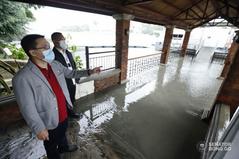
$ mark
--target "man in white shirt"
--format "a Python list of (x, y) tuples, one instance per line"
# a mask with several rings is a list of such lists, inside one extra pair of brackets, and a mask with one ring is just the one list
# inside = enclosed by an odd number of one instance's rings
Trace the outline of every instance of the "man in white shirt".
[[(74, 70), (76, 69), (76, 65), (74, 59), (72, 55), (72, 53), (67, 50), (68, 47), (66, 43), (65, 38), (60, 32), (54, 32), (51, 36), (54, 46), (53, 51), (55, 55), (55, 60), (59, 61), (62, 64), (69, 69)], [(73, 79), (67, 79), (66, 77), (66, 81), (72, 104), (74, 105), (75, 101), (75, 97), (76, 89), (75, 80)], [(69, 117), (76, 118), (80, 118), (80, 114), (78, 113), (73, 112), (73, 110), (69, 109), (68, 109), (68, 113)]]

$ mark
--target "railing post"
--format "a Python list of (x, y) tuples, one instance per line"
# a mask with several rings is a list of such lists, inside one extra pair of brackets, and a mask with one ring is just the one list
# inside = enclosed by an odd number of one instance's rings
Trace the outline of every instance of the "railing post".
[(89, 69), (89, 47), (87, 46), (85, 46), (85, 50), (86, 62), (86, 69)]

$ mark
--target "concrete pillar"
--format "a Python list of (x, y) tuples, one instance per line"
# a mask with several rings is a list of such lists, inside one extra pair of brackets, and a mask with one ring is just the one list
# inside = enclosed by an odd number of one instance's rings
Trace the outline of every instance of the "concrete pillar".
[(128, 56), (129, 31), (130, 27), (130, 19), (131, 21), (134, 17), (134, 16), (127, 14), (117, 14), (112, 16), (114, 17), (112, 18), (116, 19), (116, 68), (120, 68), (121, 72), (119, 77), (120, 79), (120, 83), (124, 83), (126, 81), (127, 75)]
[(170, 54), (170, 47), (173, 35), (173, 31), (174, 27), (172, 26), (166, 26), (166, 30), (164, 40), (162, 52), (161, 56), (160, 63), (165, 64), (167, 63), (169, 52)]
[(186, 30), (185, 33), (183, 42), (181, 50), (181, 52), (180, 56), (184, 57), (186, 54), (186, 50), (188, 46), (188, 43), (190, 38), (191, 30)]

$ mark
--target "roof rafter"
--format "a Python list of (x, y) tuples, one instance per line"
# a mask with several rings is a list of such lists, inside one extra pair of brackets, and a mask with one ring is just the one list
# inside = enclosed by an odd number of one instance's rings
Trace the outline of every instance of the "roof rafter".
[(223, 0), (218, 0), (221, 2), (225, 4), (226, 5), (228, 5), (228, 7), (232, 8), (237, 11), (239, 10), (239, 7), (237, 7), (231, 4), (227, 1)]
[(208, 8), (209, 0), (207, 0), (205, 8), (203, 14), (203, 19), (205, 16)]
[[(203, 9), (198, 5), (195, 5), (196, 8), (202, 13), (203, 13)], [(195, 3), (195, 1), (193, 0), (190, 1), (193, 3)]]
[[(181, 11), (183, 10), (172, 3), (167, 1), (168, 0), (162, 0), (162, 2), (170, 6), (171, 7), (172, 7), (180, 11)], [(187, 15), (191, 17), (195, 17), (194, 16), (190, 14), (189, 15), (187, 11)]]
[(174, 16), (176, 17), (180, 15), (188, 10), (193, 7), (202, 2), (204, 0), (198, 0), (198, 1), (192, 4), (188, 7), (185, 7), (187, 8), (183, 10)]
[[(226, 17), (230, 23), (234, 25), (239, 26), (239, 5), (236, 0), (190, 0), (180, 1), (180, 3), (174, 4), (173, 1), (167, 0), (59, 0), (12, 0), (15, 1), (24, 2), (26, 3), (57, 7), (62, 8), (88, 12), (102, 14), (111, 16), (115, 14), (131, 14), (135, 16), (135, 20), (143, 22), (152, 23), (162, 25), (173, 25), (179, 28), (194, 28), (201, 25), (207, 23), (211, 18), (215, 18), (218, 16), (222, 16)], [(167, 10), (162, 8), (162, 5), (169, 8)], [(145, 5), (152, 2), (154, 4)], [(210, 13), (215, 12), (212, 14)]]
[(132, 2), (128, 1), (123, 1), (123, 5), (125, 6), (132, 5), (139, 5), (151, 3), (154, 1), (152, 0), (139, 0), (137, 1)]
[[(223, 6), (219, 8), (215, 11), (210, 14), (206, 17), (205, 17), (200, 21), (204, 21), (196, 25), (196, 23), (199, 23), (197, 22), (191, 25), (196, 26), (193, 28), (195, 28), (201, 25), (205, 24), (214, 19), (218, 17), (219, 17), (219, 12), (218, 11), (226, 7), (226, 5)], [(215, 16), (212, 15), (216, 14), (215, 15)]]
[(200, 18), (201, 18), (201, 16), (191, 8), (188, 10), (191, 10), (194, 14)]

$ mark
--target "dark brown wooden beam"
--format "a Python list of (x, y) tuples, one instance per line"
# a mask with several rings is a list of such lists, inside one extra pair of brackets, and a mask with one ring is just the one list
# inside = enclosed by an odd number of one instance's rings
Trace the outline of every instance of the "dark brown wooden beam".
[(213, 19), (217, 18), (218, 16), (219, 18), (220, 13), (218, 12), (226, 7), (226, 5), (223, 6), (219, 8), (216, 8), (218, 9), (208, 15), (207, 17), (204, 17), (202, 22), (198, 24), (197, 23), (199, 22), (197, 22), (191, 25), (195, 27), (192, 28), (195, 28), (201, 25), (203, 25), (212, 20)]
[[(135, 15), (135, 20), (143, 22), (150, 23), (168, 25), (175, 25), (179, 28), (184, 28), (188, 25), (187, 24), (181, 21), (182, 22), (177, 22), (177, 24), (174, 24), (171, 17), (167, 16), (160, 12), (152, 10), (153, 9), (146, 7), (148, 6), (141, 7), (143, 6), (127, 6), (128, 9), (132, 11), (132, 10), (135, 11), (131, 14)], [(136, 16), (136, 15), (137, 12), (139, 12), (143, 14), (140, 16)]]
[(188, 17), (188, 13), (189, 11), (187, 9), (185, 16), (186, 20)]
[[(36, 4), (40, 5), (57, 7), (62, 8), (76, 10), (102, 14), (112, 16), (113, 14), (122, 13), (132, 14), (136, 16), (139, 20), (140, 18), (144, 19), (147, 19), (149, 23), (151, 21), (155, 23), (161, 23), (160, 20), (163, 19), (167, 19), (166, 17), (161, 15), (161, 14), (150, 12), (146, 10), (133, 6), (126, 6), (128, 7), (122, 6), (122, 4), (121, 3), (117, 4), (118, 3), (112, 3), (108, 1), (98, 0), (77, 0), (79, 1), (71, 0), (60, 0), (62, 1), (56, 0), (15, 0), (15, 1), (28, 3), (32, 4)], [(151, 16), (146, 16), (149, 15)]]
[(209, 1), (210, 0), (207, 0), (204, 10), (203, 14), (203, 18), (204, 18), (207, 12)]
[[(207, 17), (205, 17), (203, 19), (201, 19), (202, 22), (201, 23), (202, 25), (212, 20), (212, 19), (214, 19), (218, 17), (218, 12), (217, 11), (214, 11), (208, 15)], [(198, 26), (198, 25), (195, 24), (198, 23), (198, 21), (193, 24), (192, 24), (194, 27), (195, 25)], [(223, 8), (226, 6), (222, 7)], [(215, 15), (214, 14), (215, 14)], [(214, 15), (214, 16), (213, 16)], [(211, 17), (212, 16), (212, 17)], [(200, 22), (200, 21), (199, 21)]]
[(176, 17), (180, 15), (188, 10), (193, 7), (197, 5), (203, 1), (204, 0), (199, 0), (195, 2), (189, 6), (185, 8), (185, 9), (181, 11), (177, 14), (174, 16)]
[(93, 4), (94, 3), (90, 3), (90, 1), (81, 1), (65, 0), (61, 1), (55, 0), (14, 0), (14, 1), (26, 3), (33, 4), (41, 5), (44, 6), (48, 6), (61, 8), (74, 10), (87, 12), (101, 14), (107, 15), (111, 15), (115, 13), (115, 11), (109, 10), (107, 10), (107, 6), (104, 7), (106, 8), (103, 8)]
[(222, 9), (219, 8), (223, 5), (224, 7), (224, 4), (222, 3), (219, 5), (220, 2), (217, 0), (211, 0), (211, 3), (215, 10), (217, 10), (218, 14), (221, 15), (222, 15)]
[[(161, 0), (162, 2), (169, 6), (178, 10), (178, 11), (182, 11), (183, 10), (172, 3), (165, 0)], [(194, 16), (188, 13), (188, 12), (187, 10), (187, 15), (191, 17), (195, 17)]]
[(207, 19), (207, 21), (202, 22), (198, 24), (194, 24), (192, 29), (195, 28), (200, 27), (198, 26), (202, 26), (212, 20), (218, 17), (217, 13), (216, 15), (212, 17)]
[(161, 0), (162, 2), (170, 6), (171, 7), (172, 7), (180, 11), (181, 11), (183, 10), (172, 3), (167, 1), (168, 0)]
[(159, 11), (152, 10), (152, 9), (147, 7), (147, 6), (142, 7), (140, 6), (128, 6), (127, 8), (131, 10), (137, 10), (142, 13), (142, 15), (148, 16), (146, 15), (149, 14), (149, 16), (155, 16), (160, 17), (161, 20), (169, 21), (170, 19), (168, 15), (166, 15)]
[(176, 19), (173, 19), (177, 21), (182, 21), (186, 20), (187, 21), (198, 20), (199, 21), (204, 19), (202, 18), (180, 18)]
[[(169, 16), (164, 14), (159, 11), (153, 10), (147, 6), (143, 6), (139, 5), (140, 6), (129, 5), (131, 6), (123, 7), (122, 13), (123, 12), (135, 15), (135, 19), (140, 20), (138, 19), (143, 19), (140, 21), (145, 21), (148, 23), (150, 23), (151, 20), (151, 23), (161, 24), (168, 25), (175, 25), (179, 28), (185, 28), (188, 24), (184, 22), (181, 21), (174, 24), (172, 20), (172, 17)], [(128, 12), (129, 11), (131, 12)], [(137, 13), (139, 14), (136, 14)]]
[(193, 24), (192, 23), (193, 28), (195, 28), (203, 25), (214, 19), (216, 19), (218, 16), (219, 18), (219, 16), (217, 11), (215, 11), (213, 12), (206, 17), (203, 21), (198, 24), (197, 23), (199, 22), (197, 22)]
[(122, 13), (131, 14), (135, 16), (138, 21), (144, 21), (150, 23), (159, 24), (170, 25), (174, 25), (177, 27), (182, 28), (186, 28), (188, 24), (186, 23), (188, 22), (180, 21), (173, 21), (172, 17), (163, 14), (157, 11), (151, 11), (153, 10), (147, 8), (148, 6), (135, 5), (123, 6), (121, 2), (117, 3), (113, 3), (112, 1), (108, 0), (60, 0), (62, 1), (56, 0), (13, 0), (15, 1), (41, 5), (48, 6), (56, 7), (75, 10), (88, 12), (102, 14), (111, 16), (114, 14)]
[[(220, 10), (226, 7), (225, 5), (221, 7), (209, 14), (207, 14), (209, 15), (203, 18), (202, 17), (200, 18), (194, 18), (180, 19), (182, 18), (174, 19), (175, 20), (179, 21), (184, 20), (196, 20), (201, 21), (199, 20), (204, 20), (204, 21), (208, 19), (206, 18), (210, 18), (213, 14), (218, 13), (219, 9)], [(218, 14), (218, 15), (219, 15), (220, 14)]]
[(197, 16), (200, 18), (202, 17), (198, 14), (198, 13), (193, 10), (193, 8), (189, 9)]
[(237, 6), (237, 7), (231, 4), (227, 1), (223, 0), (219, 0), (219, 1), (228, 6), (231, 8), (232, 8), (237, 11), (239, 10), (239, 6)]
[(128, 1), (124, 1), (123, 4), (124, 6), (135, 5), (139, 5), (148, 4), (153, 2), (153, 0), (140, 0), (138, 1), (132, 2)]
[(164, 17), (164, 18), (161, 19), (163, 20), (167, 23), (165, 24), (171, 25), (175, 25), (181, 27), (183, 27), (189, 25), (187, 22), (181, 21), (180, 21), (175, 24), (172, 22), (174, 22), (173, 19), (174, 21), (173, 17), (171, 17), (168, 15), (166, 15), (158, 11), (154, 10), (151, 10), (153, 9), (146, 7), (148, 6), (143, 6), (145, 7), (138, 7), (136, 8), (147, 9), (147, 11), (154, 13), (156, 13)]
[[(222, 13), (223, 17), (227, 20), (232, 24), (237, 27), (239, 27), (239, 6), (237, 7), (236, 7), (232, 5), (228, 3), (230, 2), (220, 0), (220, 2), (226, 5), (226, 11), (225, 15), (224, 13)], [(231, 17), (229, 14), (229, 9), (235, 9), (237, 12), (237, 16), (235, 17)]]
[(195, 7), (202, 13), (203, 13), (203, 9), (198, 5), (193, 6)]

